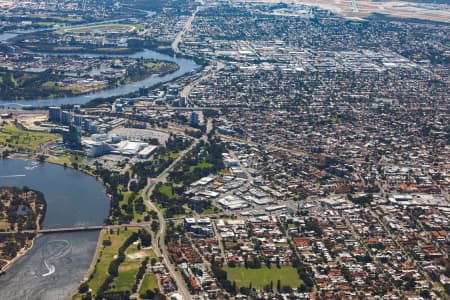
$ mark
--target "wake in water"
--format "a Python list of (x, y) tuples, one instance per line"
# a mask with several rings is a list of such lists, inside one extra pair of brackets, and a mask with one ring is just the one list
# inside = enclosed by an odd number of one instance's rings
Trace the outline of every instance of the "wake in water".
[(24, 174), (18, 174), (16, 175), (8, 175), (0, 176), (0, 178), (11, 178), (19, 177), (23, 177), (27, 176)]
[(46, 260), (45, 262), (44, 260), (44, 263), (46, 267), (48, 270), (48, 272), (44, 274), (42, 274), (42, 277), (46, 277), (54, 273), (56, 269), (54, 265), (48, 265)]
[(51, 275), (55, 273), (56, 269), (55, 265), (53, 263), (59, 259), (71, 254), (71, 243), (67, 240), (54, 240), (47, 243), (42, 252), (44, 266), (47, 268), (47, 273), (42, 274), (42, 277), (46, 277)]
[(34, 169), (38, 167), (39, 165), (39, 163), (37, 162), (31, 162), (31, 164), (27, 166), (25, 166), (25, 169), (29, 171)]

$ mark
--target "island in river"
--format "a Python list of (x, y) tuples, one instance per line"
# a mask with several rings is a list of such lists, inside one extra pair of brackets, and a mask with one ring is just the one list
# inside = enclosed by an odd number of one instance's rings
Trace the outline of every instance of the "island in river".
[(21, 188), (15, 187), (0, 187), (0, 231), (2, 232), (0, 235), (0, 273), (30, 247), (33, 239), (40, 228), (46, 211), (46, 204), (44, 196), (41, 192), (30, 189), (26, 187)]

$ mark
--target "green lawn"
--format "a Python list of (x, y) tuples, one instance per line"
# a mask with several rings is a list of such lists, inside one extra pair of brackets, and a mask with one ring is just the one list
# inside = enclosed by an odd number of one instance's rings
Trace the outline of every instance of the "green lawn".
[(135, 29), (135, 26), (126, 24), (98, 24), (100, 25), (95, 25), (80, 27), (64, 29), (62, 29), (55, 31), (55, 33), (60, 34), (65, 34), (69, 33), (76, 34), (90, 34), (96, 32), (109, 32), (115, 30), (131, 31)]
[[(144, 215), (148, 214), (146, 212), (140, 213), (137, 211), (136, 210), (134, 206), (133, 213), (133, 221), (142, 220), (144, 216)], [(141, 197), (143, 197), (142, 194), (143, 191), (141, 189), (135, 196), (134, 202), (135, 201), (136, 201)]]
[(158, 289), (157, 277), (153, 274), (145, 274), (140, 288), (139, 290), (139, 294), (143, 294), (148, 290), (153, 290)]
[(52, 163), (60, 165), (65, 165), (70, 168), (73, 168), (73, 164), (76, 163), (78, 166), (78, 170), (82, 171), (83, 172), (92, 176), (94, 170), (92, 169), (86, 169), (85, 166), (89, 161), (91, 159), (84, 156), (77, 155), (62, 151), (60, 155), (53, 155), (46, 158), (46, 161)]
[(119, 206), (123, 215), (127, 215), (127, 212), (121, 207), (125, 204), (128, 205), (128, 200), (129, 202), (130, 198), (132, 199), (133, 207), (133, 221), (142, 220), (146, 212), (140, 213), (137, 212), (134, 205), (137, 200), (142, 196), (142, 190), (141, 190), (137, 193), (135, 193), (131, 191), (125, 192), (123, 191), (124, 187), (120, 184), (118, 187), (118, 192), (122, 194), (123, 195), (123, 199), (119, 202)]
[(131, 191), (125, 192), (121, 191), (123, 190), (123, 186), (121, 189), (119, 186), (118, 191), (118, 192), (122, 194), (124, 199), (119, 202), (119, 206), (123, 214), (126, 215), (126, 212), (122, 209), (122, 205), (126, 204), (127, 205), (130, 198), (133, 197), (134, 199), (135, 194), (132, 192)]
[[(136, 280), (136, 274), (137, 274), (142, 262), (145, 258), (139, 259), (130, 259), (127, 255), (125, 260), (119, 267), (119, 273), (118, 277), (114, 280), (113, 285), (114, 286), (113, 290), (118, 291), (131, 291), (134, 284)], [(135, 253), (139, 251), (135, 246), (131, 245), (126, 251), (126, 254), (131, 254)]]
[(50, 27), (60, 24), (61, 23), (51, 22), (46, 22), (42, 21), (44, 22), (37, 22), (37, 25), (41, 26)]
[(214, 167), (214, 165), (210, 163), (203, 161), (202, 161), (197, 164), (198, 165), (190, 166), (189, 168), (189, 172), (192, 173), (197, 169), (209, 169)]
[(230, 242), (228, 241), (224, 243), (225, 248), (228, 249), (232, 249), (237, 246), (237, 243), (235, 242)]
[(162, 194), (166, 195), (168, 198), (173, 199), (179, 199), (179, 196), (173, 193), (172, 190), (172, 186), (169, 184), (164, 184), (159, 188), (159, 192)]
[(118, 249), (133, 232), (137, 231), (137, 229), (129, 229), (126, 231), (122, 228), (117, 236), (117, 230), (113, 230), (113, 234), (109, 234), (109, 230), (102, 230), (100, 237), (100, 244), (104, 240), (111, 239), (111, 246), (100, 247), (100, 253), (96, 253), (96, 257), (98, 258), (92, 277), (88, 282), (89, 287), (90, 287), (95, 295), (100, 286), (104, 281), (108, 274), (108, 268), (111, 261), (114, 260), (118, 253)]
[(13, 83), (16, 88), (18, 85), (18, 83), (15, 78), (13, 74), (11, 74), (10, 77), (11, 82)]
[(135, 260), (137, 261), (133, 263), (129, 262), (125, 262), (120, 265), (119, 270), (119, 275), (114, 281), (112, 290), (117, 291), (131, 291), (136, 279), (136, 275), (138, 271), (139, 267), (139, 260)]
[(297, 271), (294, 267), (290, 266), (282, 266), (280, 269), (273, 265), (270, 269), (265, 266), (259, 269), (252, 269), (241, 266), (233, 268), (227, 267), (224, 269), (227, 273), (227, 279), (231, 281), (231, 282), (235, 281), (238, 286), (248, 287), (251, 282), (252, 286), (257, 289), (263, 289), (265, 285), (269, 285), (271, 280), (275, 289), (277, 285), (277, 280), (280, 280), (282, 286), (288, 285), (293, 288), (296, 288), (303, 284), (299, 277)]
[(200, 213), (201, 214), (209, 214), (218, 213), (222, 211), (221, 209), (216, 206), (212, 205), (211, 206), (203, 209)]
[(167, 152), (163, 155), (160, 155), (156, 158), (159, 159), (168, 160), (170, 158), (175, 159), (181, 154), (178, 152), (169, 151)]
[(0, 126), (0, 144), (12, 149), (19, 150), (37, 150), (40, 145), (47, 142), (55, 140), (60, 137), (60, 135), (40, 132), (27, 131), (19, 129), (12, 123), (7, 122), (2, 126)]

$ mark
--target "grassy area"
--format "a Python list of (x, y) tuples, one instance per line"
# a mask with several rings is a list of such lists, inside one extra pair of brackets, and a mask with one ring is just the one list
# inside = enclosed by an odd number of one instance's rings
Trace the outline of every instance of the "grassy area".
[(35, 73), (16, 70), (2, 70), (0, 74), (3, 83), (0, 86), (0, 93), (3, 99), (15, 100), (24, 99), (46, 98), (50, 98), (58, 96), (70, 96), (74, 94), (74, 92), (67, 88), (67, 84), (61, 87), (54, 83), (62, 81), (66, 76), (58, 74), (45, 74), (45, 77), (40, 73)]
[(74, 164), (76, 164), (78, 169), (81, 171), (90, 175), (93, 175), (93, 170), (91, 169), (86, 169), (85, 166), (88, 162), (89, 158), (65, 152), (62, 152), (61, 155), (53, 155), (46, 158), (47, 162), (69, 167), (70, 168), (74, 168)]
[(99, 24), (101, 25), (96, 25), (88, 26), (63, 29), (56, 31), (57, 34), (63, 34), (67, 33), (78, 34), (91, 33), (91, 34), (95, 33), (104, 32), (116, 31), (120, 31), (124, 33), (130, 32), (136, 29), (136, 27), (132, 25), (124, 24)]
[(263, 289), (265, 285), (270, 285), (271, 280), (275, 289), (277, 285), (277, 280), (280, 280), (281, 286), (285, 286), (287, 285), (293, 288), (298, 287), (304, 283), (300, 280), (296, 269), (291, 266), (282, 266), (280, 269), (274, 266), (270, 269), (264, 266), (259, 269), (246, 269), (244, 266), (232, 268), (228, 267), (224, 268), (227, 273), (227, 279), (231, 281), (231, 282), (235, 281), (238, 286), (248, 287), (251, 282), (252, 286), (257, 289)]
[[(133, 221), (142, 220), (147, 213), (146, 212), (140, 213), (137, 210), (136, 212), (136, 207), (134, 204), (133, 211)], [(135, 196), (135, 201), (137, 201), (141, 196), (142, 198), (142, 190), (140, 190)], [(145, 211), (147, 210), (146, 208)]]
[(190, 165), (189, 170), (192, 174), (196, 169), (209, 169), (214, 167), (215, 166), (211, 163), (205, 162), (206, 161), (202, 161), (197, 164), (198, 165), (191, 166)]
[(44, 82), (41, 86), (43, 88), (47, 89), (51, 88), (55, 88), (56, 84), (54, 81), (46, 81), (48, 82)]
[(121, 185), (118, 185), (117, 190), (119, 193), (123, 195), (123, 199), (119, 202), (119, 207), (120, 207), (123, 214), (126, 214), (122, 207), (123, 205), (128, 204), (129, 199), (133, 196), (134, 198), (134, 193), (130, 191), (126, 192), (123, 191), (124, 189), (123, 185), (119, 184)]
[(17, 87), (18, 85), (18, 83), (15, 78), (13, 74), (10, 75), (10, 80), (14, 85), (14, 87)]
[[(142, 262), (146, 258), (132, 259), (127, 256), (125, 260), (119, 267), (119, 276), (114, 280), (113, 285), (113, 290), (118, 291), (131, 291), (136, 281), (136, 274), (137, 274)], [(139, 251), (136, 246), (131, 245), (127, 250), (125, 254), (131, 254), (135, 253)], [(141, 250), (147, 254), (150, 253), (146, 250)]]
[(209, 214), (218, 213), (222, 211), (221, 209), (216, 206), (212, 205), (209, 207), (207, 207), (201, 210), (200, 214), (208, 215)]
[(140, 288), (139, 290), (139, 294), (143, 294), (148, 290), (153, 290), (158, 289), (158, 285), (157, 278), (154, 274), (145, 274)]
[(131, 291), (136, 279), (136, 275), (139, 269), (141, 263), (141, 259), (131, 259), (127, 257), (124, 262), (120, 265), (119, 269), (119, 273), (118, 277), (114, 281), (112, 290), (119, 291)]
[(133, 206), (133, 221), (142, 220), (147, 213), (146, 212), (140, 213), (136, 210), (136, 202), (141, 196), (142, 198), (142, 190), (141, 190), (137, 193), (130, 191), (125, 192), (123, 191), (124, 187), (121, 185), (118, 186), (118, 192), (123, 195), (123, 199), (119, 202), (119, 206), (121, 211), (123, 215), (128, 215), (127, 211), (123, 210), (123, 205), (128, 205), (130, 198)]
[(228, 249), (232, 249), (237, 246), (237, 243), (235, 242), (230, 242), (228, 241), (224, 243), (225, 248)]
[(180, 154), (181, 153), (177, 152), (170, 151), (168, 152), (163, 155), (160, 155), (156, 158), (158, 159), (167, 160), (170, 158), (174, 159), (175, 160)]
[(60, 135), (40, 132), (27, 131), (17, 128), (13, 123), (9, 122), (0, 127), (0, 145), (3, 145), (14, 150), (37, 150), (40, 145), (48, 142), (53, 141), (60, 137)]
[(51, 27), (59, 24), (61, 23), (51, 22), (47, 22), (41, 21), (43, 22), (37, 22), (36, 24), (40, 26), (47, 27)]
[(104, 281), (108, 275), (108, 268), (112, 260), (114, 260), (118, 253), (119, 248), (132, 233), (137, 231), (137, 229), (130, 229), (126, 231), (121, 229), (117, 235), (117, 230), (113, 230), (113, 234), (110, 234), (109, 230), (103, 230), (100, 236), (100, 242), (107, 240), (111, 240), (111, 246), (99, 247), (101, 248), (96, 250), (101, 252), (96, 253), (97, 261), (95, 268), (88, 282), (89, 287), (95, 295), (100, 286)]
[(173, 199), (177, 199), (177, 201), (180, 197), (174, 193), (173, 194), (172, 186), (169, 184), (163, 184), (159, 189), (159, 191), (160, 193), (166, 195), (168, 198)]

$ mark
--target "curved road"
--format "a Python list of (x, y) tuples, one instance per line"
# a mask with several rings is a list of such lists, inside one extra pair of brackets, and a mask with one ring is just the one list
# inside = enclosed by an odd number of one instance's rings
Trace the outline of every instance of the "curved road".
[(191, 300), (192, 296), (189, 291), (180, 272), (176, 271), (175, 266), (171, 263), (167, 249), (164, 244), (164, 239), (166, 227), (166, 221), (161, 211), (153, 203), (150, 198), (155, 187), (159, 183), (165, 183), (170, 173), (175, 167), (184, 157), (188, 153), (202, 140), (207, 141), (207, 135), (212, 129), (212, 120), (208, 118), (206, 133), (200, 139), (196, 139), (187, 149), (183, 150), (177, 158), (156, 178), (148, 178), (147, 186), (144, 189), (144, 202), (149, 210), (153, 210), (157, 213), (159, 224), (159, 229), (152, 240), (152, 246), (155, 252), (158, 257), (163, 257), (163, 261), (169, 271), (169, 272), (174, 279), (178, 288), (178, 292), (182, 295), (184, 300)]
[(185, 300), (191, 300), (192, 297), (187, 287), (181, 274), (175, 270), (175, 266), (171, 263), (167, 249), (164, 244), (165, 229), (166, 223), (163, 214), (154, 204), (151, 200), (150, 197), (157, 183), (163, 183), (167, 181), (167, 177), (179, 161), (190, 151), (196, 146), (199, 140), (196, 140), (192, 145), (180, 153), (177, 159), (174, 160), (171, 165), (167, 168), (156, 178), (148, 178), (147, 186), (144, 189), (144, 202), (149, 210), (153, 210), (157, 213), (159, 224), (159, 228), (152, 240), (152, 247), (158, 257), (163, 257), (163, 261), (169, 271), (170, 275), (174, 278), (176, 284), (179, 292)]

